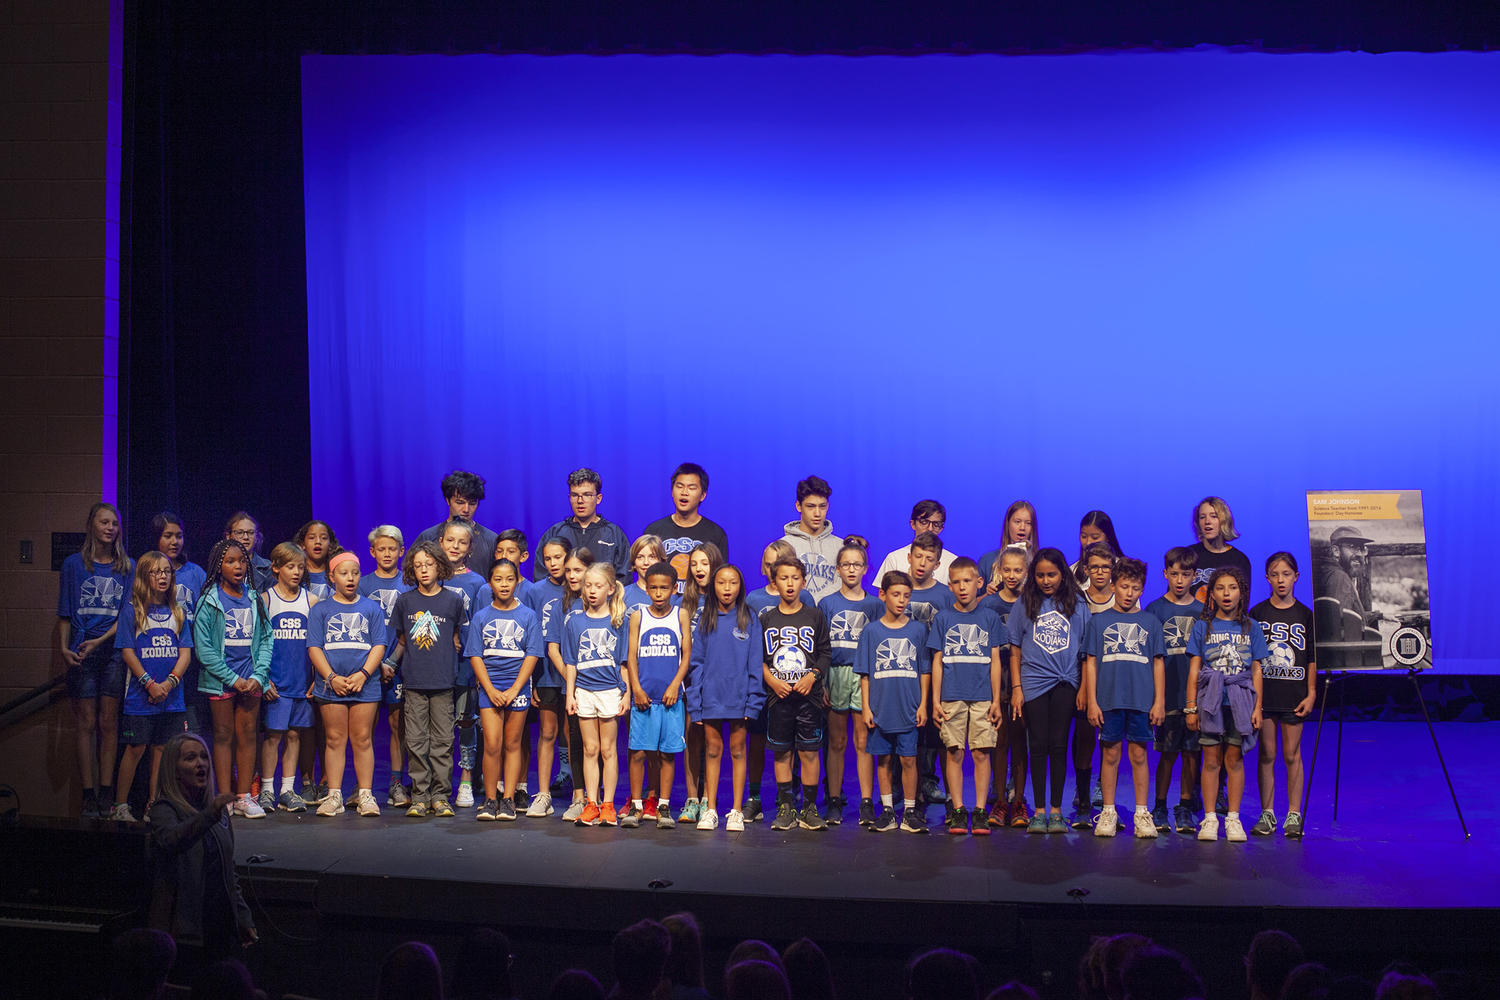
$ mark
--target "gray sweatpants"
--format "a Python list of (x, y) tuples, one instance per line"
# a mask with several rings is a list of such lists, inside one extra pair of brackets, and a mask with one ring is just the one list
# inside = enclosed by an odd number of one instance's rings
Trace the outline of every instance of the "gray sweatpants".
[(429, 804), (452, 797), (454, 704), (453, 689), (447, 688), (420, 692), (408, 687), (404, 691), (405, 730), (413, 801)]

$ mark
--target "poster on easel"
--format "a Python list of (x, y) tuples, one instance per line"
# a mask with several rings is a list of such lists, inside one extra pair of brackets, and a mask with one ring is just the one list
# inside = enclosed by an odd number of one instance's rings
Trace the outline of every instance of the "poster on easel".
[(1307, 502), (1313, 570), (1316, 661), (1320, 670), (1425, 670), (1433, 666), (1424, 521), (1420, 490), (1398, 491), (1308, 491)]

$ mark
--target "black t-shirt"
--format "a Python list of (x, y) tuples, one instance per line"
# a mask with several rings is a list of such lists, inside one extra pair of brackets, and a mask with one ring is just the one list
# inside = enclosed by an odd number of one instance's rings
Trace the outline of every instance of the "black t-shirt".
[(454, 637), (466, 621), (463, 596), (445, 587), (436, 595), (429, 597), (415, 589), (399, 594), (391, 610), (390, 626), (394, 633), (404, 634), (406, 647), (401, 664), (401, 679), (404, 687), (415, 690), (437, 690), (453, 687), (458, 672), (459, 656), (454, 644)]
[(1222, 567), (1237, 568), (1242, 575), (1244, 583), (1247, 588), (1251, 587), (1253, 579), (1250, 560), (1245, 554), (1231, 545), (1223, 552), (1217, 553), (1209, 551), (1201, 541), (1190, 547), (1197, 557), (1196, 572), (1192, 591), (1197, 600), (1207, 603), (1207, 585), (1214, 571)]
[(678, 573), (678, 592), (681, 593), (688, 576), (688, 560), (692, 551), (707, 542), (716, 546), (727, 563), (729, 559), (726, 534), (720, 525), (705, 517), (690, 527), (682, 527), (676, 524), (670, 515), (650, 523), (642, 533), (662, 538), (667, 560)]
[(774, 674), (793, 685), (809, 670), (814, 671), (820, 680), (826, 676), (831, 664), (831, 640), (827, 618), (821, 610), (807, 603), (805, 595), (801, 608), (793, 614), (783, 613), (778, 602), (761, 614), (764, 643), (764, 661)]
[(1265, 713), (1291, 712), (1308, 695), (1307, 670), (1314, 646), (1314, 618), (1311, 610), (1299, 602), (1286, 609), (1276, 608), (1268, 599), (1250, 609), (1250, 617), (1261, 624), (1270, 655), (1262, 664), (1263, 689), (1262, 708)]

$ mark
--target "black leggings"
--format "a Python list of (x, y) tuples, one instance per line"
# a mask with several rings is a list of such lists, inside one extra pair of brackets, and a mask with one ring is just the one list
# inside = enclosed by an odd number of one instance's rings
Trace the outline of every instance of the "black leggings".
[[(1055, 809), (1061, 809), (1067, 758), (1069, 727), (1076, 709), (1077, 688), (1060, 683), (1043, 694), (1024, 702), (1023, 711), (1029, 748), (1032, 789), (1037, 808), (1042, 809), (1049, 805)], [(1051, 785), (1050, 799), (1047, 794), (1049, 774)]]

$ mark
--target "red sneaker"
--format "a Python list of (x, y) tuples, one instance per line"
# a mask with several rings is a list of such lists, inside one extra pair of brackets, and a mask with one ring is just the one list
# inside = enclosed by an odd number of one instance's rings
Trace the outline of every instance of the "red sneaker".
[(657, 820), (658, 814), (658, 799), (654, 796), (643, 799), (642, 821), (644, 822)]
[(992, 806), (987, 816), (985, 826), (990, 827), (1002, 828), (1007, 824), (1008, 818), (1006, 804), (1000, 800), (996, 800)]
[(1008, 811), (1010, 816), (1009, 823), (1011, 827), (1025, 828), (1028, 824), (1030, 819), (1030, 810), (1024, 798), (1018, 798), (1010, 803)]

